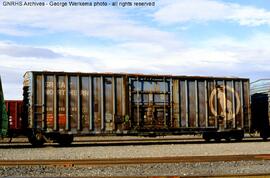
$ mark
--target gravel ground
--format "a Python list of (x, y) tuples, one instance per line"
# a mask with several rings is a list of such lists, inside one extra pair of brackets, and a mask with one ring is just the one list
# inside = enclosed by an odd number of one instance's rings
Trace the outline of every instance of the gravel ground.
[(207, 176), (234, 175), (260, 174), (266, 174), (270, 175), (270, 161), (238, 161), (236, 162), (224, 162), (202, 163), (188, 163), (166, 164), (153, 164), (131, 165), (106, 166), (102, 167), (50, 167), (42, 166), (20, 167), (0, 167), (0, 176), (4, 176), (17, 177), (21, 176), (26, 177), (33, 177), (31, 176), (40, 177), (49, 177), (80, 176), (93, 176), (91, 177), (100, 176), (151, 176), (155, 175), (162, 176)]
[(6, 146), (0, 147), (0, 158), (3, 160), (22, 160), (43, 159), (47, 160), (58, 159), (84, 159), (107, 158), (126, 158), (143, 157), (147, 157), (190, 156), (194, 156), (221, 155), (234, 155), (257, 154), (270, 154), (270, 146), (269, 142), (244, 142), (238, 143), (214, 143), (208, 144), (204, 143), (196, 144), (183, 144), (149, 145), (136, 145), (108, 146), (82, 145), (84, 146), (76, 145), (69, 147), (58, 147), (57, 144), (53, 145), (49, 145), (41, 148), (34, 148), (22, 146), (23, 147), (15, 147), (10, 148)]
[[(270, 154), (270, 146), (269, 142), (252, 142), (211, 143), (183, 143), (156, 145), (127, 145), (105, 146), (99, 146), (92, 144), (76, 144), (70, 147), (60, 147), (55, 144), (49, 144), (41, 148), (31, 148), (28, 142), (17, 146), (10, 146), (6, 143), (0, 143), (0, 160), (29, 160), (42, 159), (47, 160), (60, 159), (64, 160), (69, 159), (87, 159), (110, 158), (124, 158), (147, 157), (199, 156), (216, 155), (234, 155), (257, 154)], [(245, 174), (270, 174), (270, 160), (262, 160), (260, 161), (246, 161), (224, 162), (200, 163), (181, 163), (151, 164), (127, 165), (88, 167), (63, 167), (41, 166), (28, 166), (6, 167), (0, 167), (0, 176), (22, 177), (40, 176), (44, 177), (61, 176), (147, 176), (151, 176), (155, 175), (164, 176), (172, 176), (176, 175), (181, 176), (205, 176), (230, 174), (234, 175)]]

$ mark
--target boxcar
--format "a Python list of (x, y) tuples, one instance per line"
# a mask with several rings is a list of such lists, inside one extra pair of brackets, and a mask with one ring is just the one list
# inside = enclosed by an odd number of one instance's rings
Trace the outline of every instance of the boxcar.
[(50, 139), (55, 140), (62, 144), (67, 144), (71, 143), (73, 139), (73, 135), (147, 135), (152, 136), (156, 135), (183, 134), (202, 134), (205, 140), (235, 139), (242, 140), (245, 131), (249, 131), (250, 127), (250, 114), (249, 79), (241, 78), (234, 78), (158, 75), (128, 74), (100, 73), (79, 73), (51, 72), (29, 71), (24, 76), (24, 107), (26, 112), (24, 114), (24, 120), (29, 128), (33, 130), (33, 134), (29, 140), (33, 144), (42, 144), (45, 140)]
[(251, 83), (251, 99), (252, 117), (251, 128), (252, 130), (256, 130), (260, 132), (260, 136), (265, 140), (270, 136), (270, 121), (269, 123), (270, 117), (270, 79), (262, 79)]
[(21, 129), (22, 125), (22, 117), (23, 101), (21, 100), (5, 100), (6, 110), (7, 110), (9, 130), (12, 130)]

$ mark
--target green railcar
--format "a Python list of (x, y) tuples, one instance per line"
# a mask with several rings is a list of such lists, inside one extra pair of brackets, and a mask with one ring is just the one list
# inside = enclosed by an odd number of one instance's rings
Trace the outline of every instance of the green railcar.
[(2, 137), (7, 135), (8, 127), (8, 116), (6, 110), (4, 99), (4, 96), (2, 87), (1, 76), (0, 77), (0, 136)]

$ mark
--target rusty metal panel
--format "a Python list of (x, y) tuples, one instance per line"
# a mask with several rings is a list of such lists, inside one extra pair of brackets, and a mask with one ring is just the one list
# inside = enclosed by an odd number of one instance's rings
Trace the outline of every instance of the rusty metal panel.
[(70, 127), (71, 131), (73, 131), (77, 130), (78, 126), (78, 109), (79, 111), (78, 104), (78, 93), (77, 76), (70, 76), (69, 81), (69, 91), (70, 91), (69, 95), (70, 101), (69, 106), (70, 116), (69, 114), (70, 123)]
[(140, 90), (142, 90), (141, 82), (139, 82), (139, 77), (137, 77), (133, 87), (135, 89), (134, 94), (136, 91), (136, 97), (134, 97), (134, 103), (135, 101), (134, 106), (135, 106), (134, 108), (135, 112), (133, 113), (136, 113), (136, 119), (135, 119), (137, 122), (137, 126), (140, 126), (142, 122), (141, 123), (142, 118), (141, 120), (140, 107), (140, 105), (142, 100), (141, 99)]
[(211, 127), (215, 127), (216, 125), (217, 109), (216, 105), (217, 106), (216, 102), (217, 104), (216, 96), (217, 92), (216, 91), (216, 86), (215, 81), (212, 80), (207, 82), (208, 86), (207, 89), (208, 87), (208, 94), (207, 94), (209, 97), (208, 101), (209, 103), (208, 102), (209, 109), (208, 126)]
[(57, 105), (58, 113), (57, 111), (58, 117), (58, 121), (57, 126), (58, 124), (59, 129), (61, 129), (65, 130), (66, 126), (66, 77), (64, 76), (58, 76), (57, 81)]
[[(33, 72), (26, 72), (24, 76), (23, 87), (23, 110), (22, 127), (25, 128), (30, 127), (28, 128), (33, 128), (33, 114), (32, 107), (33, 99), (32, 97), (33, 93), (33, 89), (34, 89), (32, 85), (33, 77)], [(1, 86), (1, 82), (0, 84)], [(1, 101), (1, 97), (0, 99)]]
[(89, 96), (90, 92), (89, 85), (89, 77), (87, 76), (82, 76), (81, 79), (81, 112), (81, 127), (84, 132), (89, 132), (89, 124), (90, 118), (89, 120), (90, 114), (90, 110), (89, 112), (90, 104), (90, 100)]
[(78, 107), (77, 112), (77, 130), (81, 130), (81, 111), (82, 107), (81, 106), (81, 78), (78, 74), (77, 77), (77, 109)]
[(104, 114), (105, 116), (104, 109), (104, 77), (102, 76), (100, 76), (100, 97), (101, 95), (100, 101), (101, 117), (101, 130), (104, 131), (105, 125)]
[(69, 79), (68, 75), (65, 75), (65, 91), (66, 89), (65, 97), (66, 95), (65, 102), (66, 102), (65, 104), (66, 114), (65, 112), (66, 121), (65, 121), (66, 123), (65, 130), (69, 130), (70, 126), (70, 121), (69, 117), (70, 113), (69, 107), (70, 99), (69, 95), (70, 95), (69, 80)]
[(31, 122), (29, 122), (32, 127), (36, 128), (35, 119), (35, 106), (34, 106), (36, 102), (35, 100), (36, 98), (35, 99), (36, 91), (35, 93), (36, 89), (35, 82), (36, 77), (32, 74), (31, 77), (33, 78), (29, 81), (31, 82), (30, 86), (31, 88), (29, 93), (31, 93), (29, 97), (29, 99), (31, 99), (29, 103), (30, 107), (29, 106), (30, 110), (30, 113), (31, 117), (30, 115)]
[(241, 89), (240, 94), (241, 102), (240, 100), (241, 104), (241, 109), (240, 107), (241, 113), (241, 128), (245, 127), (244, 126), (244, 95), (243, 91), (244, 93), (243, 88), (243, 81), (240, 81), (240, 91)]
[(209, 106), (208, 102), (209, 103), (208, 88), (208, 84), (207, 80), (204, 80), (204, 88), (205, 102), (204, 107), (205, 107), (204, 111), (205, 109), (205, 127), (208, 128), (209, 122), (208, 123), (209, 117)]
[(170, 86), (169, 91), (170, 92), (169, 95), (169, 109), (170, 109), (169, 113), (170, 111), (169, 115), (170, 114), (168, 119), (169, 121), (167, 122), (171, 125), (168, 126), (172, 128), (174, 127), (173, 110), (173, 94), (174, 96), (173, 87), (173, 81), (171, 77), (169, 81)]
[(112, 77), (106, 77), (104, 78), (105, 88), (105, 92), (104, 90), (105, 96), (105, 127), (106, 131), (112, 131), (113, 129), (113, 105), (114, 107), (113, 100), (113, 94)]
[[(52, 130), (54, 126), (54, 76), (52, 75), (46, 75), (45, 78), (45, 105), (46, 109), (45, 111), (46, 125), (45, 127)], [(39, 91), (40, 90), (36, 90), (37, 94)]]
[[(208, 86), (210, 95), (209, 100), (209, 104), (210, 114), (209, 119), (213, 120), (208, 122), (213, 126), (214, 124), (211, 122), (216, 121), (215, 126), (220, 129), (224, 129), (243, 128), (244, 117), (242, 113), (243, 113), (244, 103), (243, 97), (243, 92), (247, 93), (244, 95), (246, 96), (248, 95), (247, 90), (243, 91), (242, 82), (242, 81), (237, 80), (233, 81), (229, 80), (230, 81), (222, 80), (218, 80)], [(247, 99), (246, 105), (248, 106), (249, 100)], [(208, 80), (208, 84), (211, 83)]]
[(180, 104), (180, 100), (179, 102), (180, 98), (179, 85), (179, 80), (175, 79), (177, 80), (173, 80), (173, 90), (172, 105), (172, 109), (173, 113), (172, 120), (173, 125), (171, 126), (174, 128), (179, 128), (180, 126), (180, 109), (179, 111)]
[(94, 77), (93, 80), (93, 97), (94, 105), (93, 103), (94, 117), (94, 129), (96, 132), (100, 132), (101, 130), (101, 99), (101, 81), (100, 77)]
[(53, 77), (53, 86), (54, 84), (53, 89), (53, 100), (54, 98), (53, 103), (53, 108), (54, 106), (53, 111), (53, 116), (54, 120), (53, 122), (54, 126), (53, 129), (56, 130), (58, 129), (58, 120), (57, 115), (58, 111), (57, 106), (57, 79), (55, 74)]
[(41, 88), (41, 96), (42, 94), (41, 98), (42, 97), (41, 101), (42, 99), (41, 103), (42, 107), (41, 105), (42, 109), (41, 108), (42, 112), (41, 110), (42, 114), (41, 112), (42, 115), (42, 128), (45, 128), (46, 123), (44, 122), (46, 122), (45, 115), (45, 109), (46, 111), (45, 104), (45, 79), (43, 74), (41, 74), (42, 76), (41, 83), (42, 81)]
[(157, 128), (165, 128), (170, 126), (170, 109), (171, 105), (170, 100), (170, 80), (159, 79), (145, 78), (135, 78), (131, 80), (132, 96), (132, 111), (133, 121), (138, 124), (138, 119), (140, 128), (149, 129), (154, 127)]
[(115, 78), (113, 75), (112, 80), (112, 130), (116, 130), (115, 120), (116, 110), (116, 87)]
[(206, 99), (205, 95), (207, 94), (205, 88), (205, 81), (203, 81), (199, 80), (197, 83), (198, 88), (197, 93), (198, 91), (198, 127), (206, 127), (206, 118), (205, 120), (206, 115), (206, 111), (207, 105), (204, 104), (208, 101), (204, 100)]
[(115, 129), (118, 130), (122, 130), (122, 121), (124, 116), (122, 115), (123, 111), (123, 104), (122, 106), (123, 100), (123, 78), (117, 77), (116, 80), (116, 87), (115, 85), (116, 89), (115, 88), (116, 92), (116, 98), (115, 96), (116, 101), (115, 108), (116, 106), (115, 111), (116, 109), (115, 118)]
[(226, 100), (227, 98), (226, 103), (226, 118), (225, 123), (226, 123), (225, 127), (228, 129), (229, 128), (234, 128), (235, 114), (234, 116), (235, 111), (234, 104), (234, 96), (235, 94), (232, 87), (233, 83), (233, 81), (226, 81), (225, 87), (226, 86), (225, 90)]
[(92, 76), (89, 76), (89, 130), (93, 131), (91, 130), (93, 130), (93, 85)]
[(36, 78), (35, 83), (36, 91), (34, 96), (35, 96), (34, 113), (34, 122), (35, 120), (34, 124), (36, 128), (42, 128), (42, 75), (37, 75)]
[(161, 83), (159, 84), (163, 87), (162, 91), (163, 89), (163, 95), (160, 96), (163, 96), (162, 100), (164, 101), (160, 101), (163, 103), (163, 111), (161, 109), (161, 112), (163, 112), (163, 116), (164, 120), (163, 123), (164, 121), (164, 126), (167, 127), (169, 126), (169, 118), (170, 114), (168, 113), (169, 109), (168, 107), (169, 97), (168, 95), (170, 91), (169, 90), (169, 85), (168, 87), (166, 83), (166, 79), (167, 78), (163, 77), (163, 83)]
[(129, 89), (128, 85), (128, 81), (129, 81), (127, 76), (123, 76), (123, 83), (122, 88), (123, 86), (122, 93), (123, 91), (122, 96), (123, 96), (122, 105), (123, 110), (122, 111), (122, 115), (125, 117), (128, 112), (128, 106), (129, 108), (128, 102), (129, 102), (128, 98), (129, 100), (128, 93), (129, 93), (128, 90)]
[[(233, 93), (232, 100), (232, 111), (233, 119), (232, 117), (233, 123), (233, 128), (236, 128), (236, 116), (235, 118), (236, 114), (235, 100), (236, 102), (235, 97), (235, 96)], [(231, 87), (234, 92), (235, 90), (234, 88), (235, 84), (235, 83), (232, 79), (232, 83)]]
[(185, 95), (186, 101), (185, 99), (186, 114), (185, 112), (186, 118), (186, 127), (189, 127), (189, 114), (190, 116), (189, 107), (189, 81), (187, 80), (185, 80), (185, 87), (184, 85), (185, 89)]
[(217, 108), (217, 127), (221, 129), (224, 129), (225, 127), (224, 123), (226, 116), (226, 97), (225, 93), (226, 90), (224, 85), (224, 81), (220, 80), (216, 81), (216, 86)]
[(198, 82), (199, 81), (195, 80), (195, 92), (194, 90), (195, 94), (195, 104), (196, 102), (195, 107), (195, 116), (196, 114), (195, 121), (195, 126), (198, 127), (199, 127), (198, 112), (199, 107), (198, 104), (199, 106), (198, 97)]
[(242, 94), (241, 81), (235, 81), (234, 84), (234, 90), (236, 94), (235, 97), (235, 121), (236, 119), (235, 127), (237, 128), (241, 128), (243, 127), (242, 122)]
[(181, 80), (180, 83), (180, 111), (181, 123), (181, 127), (185, 127), (189, 126), (187, 124), (188, 118), (186, 112), (187, 114), (187, 101), (186, 103), (187, 99), (187, 91), (186, 82), (185, 80)]
[(188, 111), (189, 115), (188, 122), (189, 127), (193, 127), (192, 128), (196, 127), (196, 99), (195, 95), (196, 91), (195, 86), (195, 81), (189, 81), (188, 84), (188, 103), (189, 103), (188, 107)]
[[(131, 109), (132, 113), (132, 122), (137, 128), (140, 124), (140, 107), (141, 99), (139, 91), (141, 90), (141, 83), (139, 82), (139, 78), (134, 78), (130, 80), (131, 86), (131, 95), (132, 100), (131, 101), (132, 105)], [(118, 100), (117, 101), (118, 103)], [(118, 107), (118, 104), (117, 105)]]
[(250, 89), (249, 87), (250, 85), (248, 81), (243, 81), (243, 101), (244, 99), (243, 103), (244, 117), (244, 128), (249, 128), (251, 127), (250, 114), (251, 114), (250, 111), (250, 92), (249, 94)]

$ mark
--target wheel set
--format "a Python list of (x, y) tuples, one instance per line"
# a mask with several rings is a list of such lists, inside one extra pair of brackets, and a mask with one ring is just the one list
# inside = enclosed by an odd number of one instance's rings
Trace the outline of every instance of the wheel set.
[(60, 134), (52, 136), (50, 136), (47, 138), (46, 134), (39, 130), (34, 130), (28, 135), (28, 139), (31, 144), (36, 147), (40, 147), (44, 145), (44, 143), (49, 142), (54, 142), (52, 141), (59, 143), (59, 145), (64, 146), (70, 146), (74, 139), (74, 136), (71, 134)]

